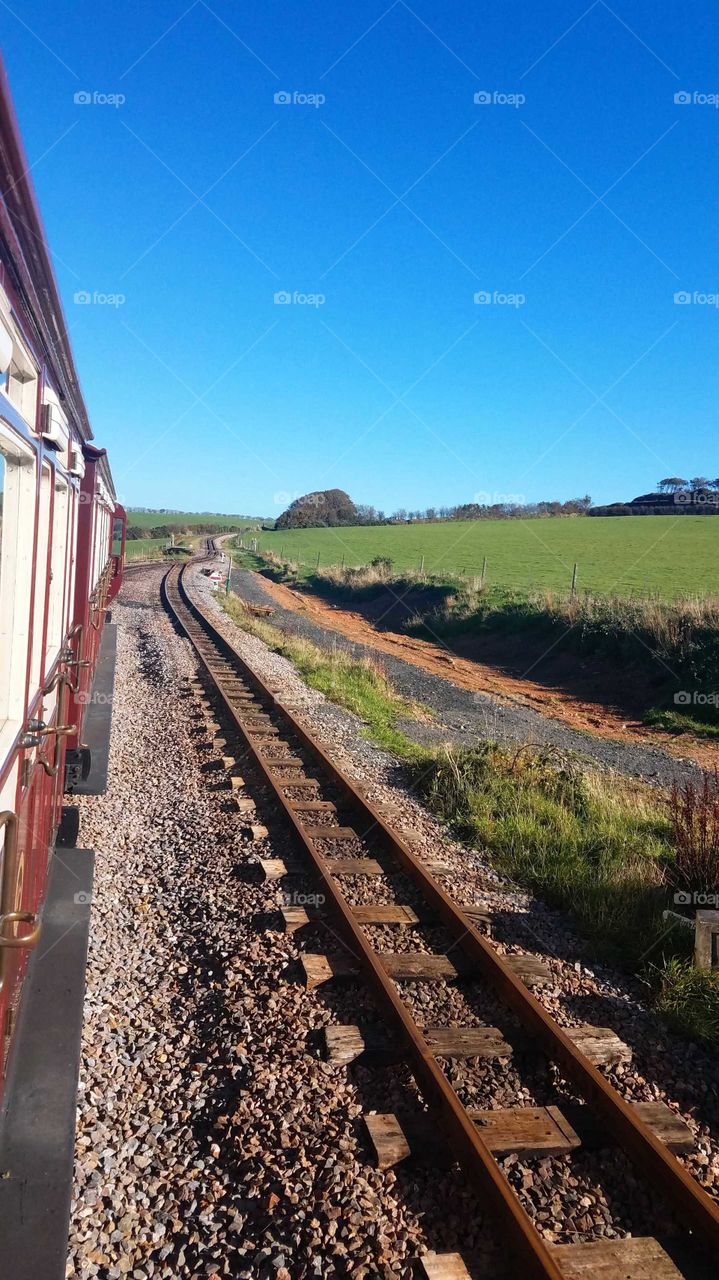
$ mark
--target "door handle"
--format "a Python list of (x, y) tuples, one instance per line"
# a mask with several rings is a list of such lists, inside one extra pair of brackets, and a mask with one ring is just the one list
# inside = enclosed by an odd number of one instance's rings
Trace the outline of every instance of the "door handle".
[[(12, 949), (25, 948), (31, 948), (35, 946), (41, 933), (41, 926), (37, 914), (27, 911), (13, 911), (0, 916), (0, 947)], [(8, 937), (5, 932), (6, 925), (19, 924), (22, 923), (34, 926), (30, 933), (20, 936)]]

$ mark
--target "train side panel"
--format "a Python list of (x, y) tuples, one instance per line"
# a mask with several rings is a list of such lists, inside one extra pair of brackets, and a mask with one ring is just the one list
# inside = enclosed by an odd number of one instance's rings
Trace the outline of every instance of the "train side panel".
[(122, 558), (111, 551), (115, 517), (124, 525), (124, 511), (116, 504), (105, 453), (81, 439), (52, 385), (4, 266), (0, 262), (0, 472), (2, 500), (0, 563), (0, 1073), (6, 1060), (28, 956), (39, 936), (49, 861), (61, 815), (68, 753), (73, 769), (83, 750), (82, 730), (94, 674), (107, 605), (121, 582)]

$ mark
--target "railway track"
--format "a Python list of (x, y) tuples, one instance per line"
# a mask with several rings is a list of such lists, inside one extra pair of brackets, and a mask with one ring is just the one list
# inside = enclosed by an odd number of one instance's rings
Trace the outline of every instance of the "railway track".
[[(660, 1280), (709, 1273), (702, 1258), (719, 1248), (719, 1208), (672, 1153), (688, 1147), (669, 1107), (626, 1103), (574, 1036), (556, 1022), (529, 988), (543, 976), (532, 957), (503, 956), (480, 931), (477, 909), (461, 907), (441, 886), (441, 866), (419, 858), (388, 818), (332, 760), (267, 684), (258, 677), (187, 594), (182, 566), (173, 566), (162, 581), (165, 604), (195, 648), (201, 674), (198, 683), (228, 728), (226, 765), (230, 771), (249, 760), (288, 824), (345, 950), (337, 955), (301, 955), (307, 987), (343, 977), (365, 980), (384, 1018), (386, 1036), (371, 1044), (359, 1026), (328, 1028), (326, 1047), (329, 1058), (343, 1063), (370, 1052), (406, 1061), (431, 1115), (433, 1132), (406, 1129), (396, 1116), (366, 1118), (379, 1163), (386, 1165), (420, 1147), (436, 1148), (439, 1136), (477, 1191), (503, 1245), (513, 1253), (522, 1275), (557, 1280), (596, 1276), (602, 1280)], [(568, 1154), (599, 1133), (599, 1143), (620, 1146), (686, 1230), (666, 1246), (653, 1237), (596, 1240), (578, 1244), (552, 1245), (544, 1239), (507, 1180), (497, 1158), (515, 1150), (521, 1156)], [(550, 1059), (585, 1105), (472, 1112), (463, 1105), (441, 1061), (498, 1054), (494, 1028), (420, 1026), (402, 994), (403, 981), (445, 981), (459, 978), (483, 984), (514, 1014), (538, 1051)], [(344, 876), (384, 876), (388, 882), (399, 873), (411, 880), (415, 905), (353, 906), (342, 887)], [(452, 942), (441, 956), (422, 951), (380, 952), (372, 942), (372, 925), (410, 930), (428, 922), (444, 926)], [(469, 1274), (459, 1253), (423, 1258), (424, 1273), (431, 1280), (459, 1280)], [(302, 905), (284, 908), (285, 928), (295, 931), (312, 922)], [(267, 878), (279, 878), (293, 869), (283, 861), (261, 863)], [(243, 780), (234, 775), (233, 790), (242, 789)]]

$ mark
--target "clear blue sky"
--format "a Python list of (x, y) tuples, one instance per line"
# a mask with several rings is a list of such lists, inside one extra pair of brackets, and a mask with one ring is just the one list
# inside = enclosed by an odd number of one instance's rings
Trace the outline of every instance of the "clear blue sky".
[[(287, 497), (332, 485), (386, 509), (470, 501), (476, 493), (566, 498), (590, 491), (597, 502), (633, 496), (667, 473), (718, 475), (719, 309), (709, 304), (675, 305), (675, 291), (719, 293), (717, 193), (718, 109), (708, 101), (674, 102), (675, 93), (719, 94), (719, 34), (712, 5), (658, 6), (645, 0), (472, 3), (270, 0), (261, 5), (179, 0), (81, 5), (64, 0), (1, 0), (3, 51), (51, 245), (95, 436), (110, 452), (119, 492), (128, 504), (277, 514)], [(478, 291), (525, 295), (524, 305), (473, 302)], [(273, 302), (282, 291), (325, 295), (323, 305)], [(126, 296), (123, 305), (74, 302), (77, 291)], [(473, 102), (477, 93), (525, 95), (524, 104)], [(276, 93), (325, 95), (324, 104), (274, 102)], [(74, 102), (77, 93), (126, 96), (124, 104)]]

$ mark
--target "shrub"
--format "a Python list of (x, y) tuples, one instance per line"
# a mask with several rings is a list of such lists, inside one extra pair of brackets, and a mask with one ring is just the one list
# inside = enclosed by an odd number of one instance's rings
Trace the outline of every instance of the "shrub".
[(394, 570), (394, 561), (389, 557), (381, 555), (376, 557), (370, 562), (371, 567), (375, 568), (388, 575)]

